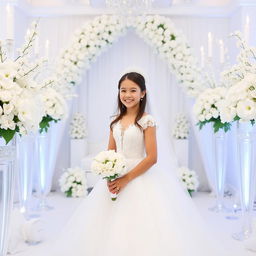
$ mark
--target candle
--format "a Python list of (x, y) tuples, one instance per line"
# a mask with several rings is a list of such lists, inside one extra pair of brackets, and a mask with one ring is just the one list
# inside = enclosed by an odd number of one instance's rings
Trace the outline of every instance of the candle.
[(246, 19), (246, 20), (244, 28), (244, 36), (246, 43), (249, 43), (249, 36), (250, 22), (249, 16), (247, 14)]
[(34, 53), (37, 57), (39, 54), (39, 37), (37, 34), (35, 38), (34, 49)]
[(211, 58), (212, 56), (212, 41), (213, 37), (212, 39), (212, 33), (210, 32), (208, 32), (208, 57)]
[(14, 39), (14, 20), (13, 7), (12, 5), (8, 3), (6, 6), (6, 38), (9, 39)]
[(49, 45), (50, 43), (48, 39), (45, 41), (45, 58), (48, 59), (49, 57)]
[(204, 48), (202, 45), (200, 48), (201, 61), (201, 65), (202, 69), (204, 67), (204, 63), (205, 55)]
[(222, 65), (225, 61), (224, 48), (224, 44), (223, 40), (219, 40), (220, 52), (220, 62)]
[(27, 37), (30, 36), (30, 32), (31, 33), (29, 28), (28, 30), (27, 28), (26, 35)]

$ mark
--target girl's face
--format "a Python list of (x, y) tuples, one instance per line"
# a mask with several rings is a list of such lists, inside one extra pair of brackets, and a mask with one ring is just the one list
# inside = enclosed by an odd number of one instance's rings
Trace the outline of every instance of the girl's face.
[(142, 92), (140, 88), (137, 84), (132, 81), (128, 79), (124, 79), (126, 80), (122, 81), (119, 92), (119, 96), (121, 101), (126, 107), (127, 109), (129, 108), (133, 108), (138, 106), (142, 97), (144, 97), (146, 92)]

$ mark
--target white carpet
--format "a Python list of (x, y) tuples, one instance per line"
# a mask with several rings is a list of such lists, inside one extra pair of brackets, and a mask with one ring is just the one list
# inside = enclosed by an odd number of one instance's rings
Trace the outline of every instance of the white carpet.
[[(21, 256), (36, 256), (39, 251), (41, 252), (45, 250), (47, 243), (54, 240), (58, 235), (58, 233), (61, 228), (65, 224), (72, 214), (74, 210), (79, 204), (83, 199), (66, 198), (63, 194), (57, 193), (52, 193), (48, 198), (48, 203), (54, 206), (54, 210), (41, 213), (41, 218), (43, 222), (44, 226), (44, 241), (38, 245), (34, 245), (26, 246), (23, 251), (15, 254)], [(235, 232), (240, 231), (241, 221), (239, 220), (227, 220), (226, 216), (230, 214), (216, 213), (211, 212), (207, 209), (214, 205), (214, 198), (207, 193), (196, 193), (193, 198), (194, 202), (198, 207), (203, 217), (206, 221), (209, 226), (209, 229), (216, 233), (229, 248), (235, 248), (237, 253), (233, 256), (251, 256), (256, 254), (245, 249), (245, 242), (236, 241), (230, 236)], [(47, 251), (45, 251), (45, 255), (47, 255)], [(255, 245), (256, 243), (256, 236), (255, 238)]]

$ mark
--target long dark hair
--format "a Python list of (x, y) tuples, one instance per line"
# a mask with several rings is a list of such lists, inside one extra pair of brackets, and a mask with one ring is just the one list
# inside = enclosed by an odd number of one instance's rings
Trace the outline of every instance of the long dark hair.
[[(110, 129), (112, 130), (113, 125), (123, 118), (122, 117), (126, 114), (127, 110), (126, 106), (121, 102), (119, 94), (120, 94), (120, 90), (121, 84), (123, 81), (127, 79), (132, 81), (138, 85), (142, 92), (146, 91), (145, 79), (144, 78), (141, 74), (134, 72), (130, 72), (125, 74), (121, 77), (121, 78), (118, 83), (118, 114), (116, 118), (112, 121), (110, 125)], [(139, 104), (139, 109), (137, 115), (135, 119), (135, 125), (137, 125), (140, 129), (141, 127), (138, 123), (138, 122), (143, 115), (145, 111), (146, 103), (146, 93)]]

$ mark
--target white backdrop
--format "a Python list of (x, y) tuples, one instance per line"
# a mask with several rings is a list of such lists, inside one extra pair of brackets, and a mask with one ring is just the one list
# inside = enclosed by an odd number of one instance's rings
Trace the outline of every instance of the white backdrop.
[[(117, 94), (117, 83), (123, 72), (132, 67), (142, 70), (146, 73), (147, 82), (149, 93), (156, 95), (158, 99), (159, 109), (167, 121), (171, 137), (171, 127), (176, 113), (183, 111), (190, 115), (193, 100), (186, 97), (171, 74), (165, 62), (158, 57), (148, 45), (144, 42), (131, 30), (125, 36), (120, 38), (114, 45), (101, 55), (95, 63), (93, 63), (89, 71), (85, 71), (83, 80), (78, 89), (79, 98), (75, 99), (72, 108), (73, 112), (79, 111), (85, 114), (87, 121), (89, 134), (88, 143), (107, 143), (109, 119), (114, 112)], [(218, 40), (222, 38), (233, 57), (235, 52), (234, 47), (234, 41), (228, 40), (227, 35), (240, 25), (238, 17), (241, 18), (241, 13), (236, 13), (231, 17), (217, 17), (175, 16), (170, 17), (179, 29), (180, 28), (187, 37), (195, 55), (199, 58), (199, 47), (204, 46), (207, 50), (207, 34), (210, 30), (214, 34), (213, 63), (218, 70), (219, 54)], [(67, 47), (74, 31), (78, 28), (85, 22), (93, 18), (93, 16), (82, 16), (42, 17), (40, 21), (40, 41), (41, 42), (40, 54), (44, 55), (44, 43), (46, 39), (50, 40), (50, 51), (51, 61), (54, 62), (58, 56), (61, 48)], [(207, 179), (205, 173), (206, 172), (212, 183), (213, 173), (212, 164), (212, 153), (210, 145), (210, 135), (206, 128), (203, 132), (199, 133), (197, 128), (191, 129), (190, 144), (189, 167), (197, 171), (200, 177), (201, 189), (205, 190), (209, 188)], [(69, 167), (69, 143), (68, 128), (66, 128), (63, 135), (55, 169), (55, 174), (53, 187), (57, 188), (57, 179), (64, 168)], [(228, 181), (232, 186), (236, 184), (237, 179), (232, 168), (228, 169)], [(24, 23), (28, 23), (33, 19), (30, 17), (26, 18), (22, 13), (19, 17), (23, 24), (20, 28), (19, 37), (24, 31)]]

